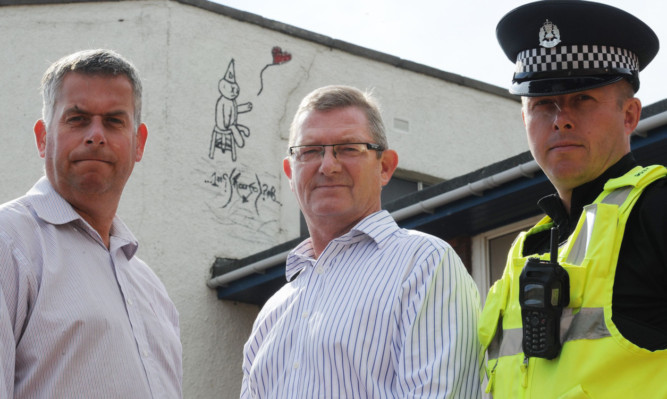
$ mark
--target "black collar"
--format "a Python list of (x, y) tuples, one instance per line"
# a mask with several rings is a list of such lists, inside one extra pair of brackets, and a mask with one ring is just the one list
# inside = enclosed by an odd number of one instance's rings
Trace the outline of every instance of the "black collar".
[(556, 193), (542, 198), (538, 201), (538, 205), (553, 221), (559, 232), (559, 242), (564, 241), (573, 231), (579, 218), (584, 206), (592, 203), (603, 190), (604, 186), (608, 180), (622, 176), (637, 165), (633, 155), (629, 152), (615, 164), (610, 167), (601, 175), (597, 178), (593, 180), (575, 188), (572, 193), (570, 213), (569, 216), (561, 200)]

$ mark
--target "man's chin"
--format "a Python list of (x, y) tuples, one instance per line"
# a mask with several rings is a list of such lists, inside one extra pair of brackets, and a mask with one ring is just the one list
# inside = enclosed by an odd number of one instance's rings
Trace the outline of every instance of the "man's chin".
[(339, 201), (333, 199), (330, 201), (319, 201), (318, 206), (313, 209), (313, 213), (319, 217), (327, 217), (336, 218), (344, 216), (350, 212), (350, 207)]
[(72, 185), (72, 187), (83, 193), (96, 194), (101, 194), (108, 191), (110, 187), (111, 179), (107, 176), (95, 173), (90, 173), (83, 176), (76, 178)]
[(574, 168), (562, 168), (555, 170), (551, 171), (548, 176), (550, 181), (558, 188), (573, 188), (583, 184), (593, 179), (588, 176), (588, 174), (584, 173), (581, 168), (572, 167)]

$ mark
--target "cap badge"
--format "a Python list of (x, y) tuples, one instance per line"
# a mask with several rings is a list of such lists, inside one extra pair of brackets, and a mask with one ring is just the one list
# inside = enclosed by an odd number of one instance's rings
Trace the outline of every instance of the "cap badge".
[(557, 26), (547, 19), (544, 23), (539, 32), (539, 38), (541, 46), (547, 48), (553, 48), (561, 42), (559, 30)]

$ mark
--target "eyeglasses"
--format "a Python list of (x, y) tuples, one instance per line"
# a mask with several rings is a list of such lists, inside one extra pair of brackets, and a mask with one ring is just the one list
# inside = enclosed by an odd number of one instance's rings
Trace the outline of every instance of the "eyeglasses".
[(325, 147), (332, 147), (334, 157), (339, 160), (347, 160), (360, 157), (366, 154), (369, 150), (380, 151), (384, 151), (380, 145), (371, 143), (342, 143), (340, 144), (316, 145), (302, 145), (289, 147), (288, 151), (289, 155), (293, 156), (296, 161), (306, 163), (320, 161), (324, 157), (325, 151)]

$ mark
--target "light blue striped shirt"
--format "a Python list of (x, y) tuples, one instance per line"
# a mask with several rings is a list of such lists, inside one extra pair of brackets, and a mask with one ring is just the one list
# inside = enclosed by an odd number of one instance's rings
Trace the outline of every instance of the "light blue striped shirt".
[(301, 243), (288, 256), (286, 274), (289, 281), (300, 272), (294, 280), (283, 287), (267, 302), (256, 319), (250, 337), (244, 347), (242, 398), (481, 398), (479, 347), (476, 331), (480, 302), (476, 286), (453, 249), (441, 239), (415, 231), (401, 229), (385, 210), (366, 217), (348, 233), (330, 242), (318, 259), (314, 260), (310, 238)]
[(147, 265), (135, 256), (138, 246), (136, 239), (117, 216), (113, 222), (108, 250), (100, 237), (51, 186), (47, 179), (42, 178), (25, 196), (0, 206), (0, 398), (78, 398), (169, 399), (182, 397), (182, 351), (179, 335), (178, 314), (163, 285)]

